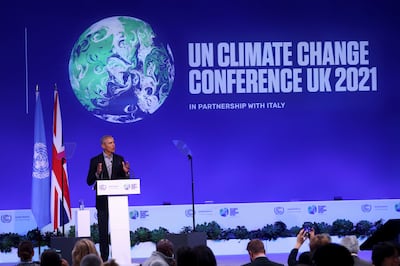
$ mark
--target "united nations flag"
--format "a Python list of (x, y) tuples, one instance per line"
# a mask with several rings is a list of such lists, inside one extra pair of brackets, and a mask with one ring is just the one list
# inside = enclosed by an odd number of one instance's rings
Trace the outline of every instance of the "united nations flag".
[(50, 213), (50, 177), (48, 156), (43, 117), (42, 108), (38, 86), (36, 88), (36, 99), (34, 129), (34, 145), (32, 175), (32, 195), (31, 204), (32, 212), (37, 224), (40, 229), (47, 225), (51, 222)]

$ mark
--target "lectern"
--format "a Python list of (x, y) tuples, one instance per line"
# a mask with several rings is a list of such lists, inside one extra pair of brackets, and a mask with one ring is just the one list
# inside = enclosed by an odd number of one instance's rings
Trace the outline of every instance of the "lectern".
[(132, 265), (131, 258), (130, 237), (128, 195), (135, 194), (140, 194), (140, 179), (117, 179), (113, 180), (97, 180), (97, 195), (104, 195), (108, 196), (109, 224), (111, 247), (111, 255), (119, 265)]

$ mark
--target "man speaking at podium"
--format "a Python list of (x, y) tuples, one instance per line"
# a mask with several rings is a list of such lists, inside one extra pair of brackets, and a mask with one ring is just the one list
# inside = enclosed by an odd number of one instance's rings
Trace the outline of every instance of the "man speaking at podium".
[[(122, 156), (115, 154), (115, 144), (114, 139), (111, 135), (106, 135), (101, 138), (101, 145), (103, 152), (90, 160), (90, 165), (86, 183), (90, 186), (95, 184), (97, 180), (118, 179), (129, 178), (130, 174), (129, 172), (130, 168), (129, 162), (124, 160)], [(98, 220), (100, 250), (101, 256), (104, 262), (108, 261), (109, 253), (109, 246), (108, 227), (109, 223), (108, 202), (107, 196), (96, 196), (96, 205)], [(96, 185), (94, 187), (96, 190)]]

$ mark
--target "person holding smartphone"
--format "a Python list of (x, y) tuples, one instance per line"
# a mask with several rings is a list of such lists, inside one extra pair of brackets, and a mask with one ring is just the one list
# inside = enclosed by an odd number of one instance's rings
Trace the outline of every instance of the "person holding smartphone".
[(288, 266), (305, 265), (311, 265), (311, 258), (310, 253), (309, 251), (305, 252), (304, 252), (299, 256), (299, 260), (297, 260), (297, 257), (299, 250), (306, 240), (311, 238), (314, 237), (315, 233), (314, 229), (310, 226), (305, 225), (299, 232), (296, 238), (296, 242), (295, 247), (291, 250), (289, 255), (288, 258)]

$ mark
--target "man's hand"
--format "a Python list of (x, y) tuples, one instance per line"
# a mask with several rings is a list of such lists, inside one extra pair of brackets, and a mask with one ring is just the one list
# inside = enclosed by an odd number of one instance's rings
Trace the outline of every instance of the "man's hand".
[(128, 161), (124, 162), (124, 160), (122, 163), (123, 169), (126, 174), (129, 174), (130, 170), (130, 165)]
[(102, 171), (102, 163), (98, 163), (97, 166), (96, 175), (99, 176), (100, 176), (100, 175)]

